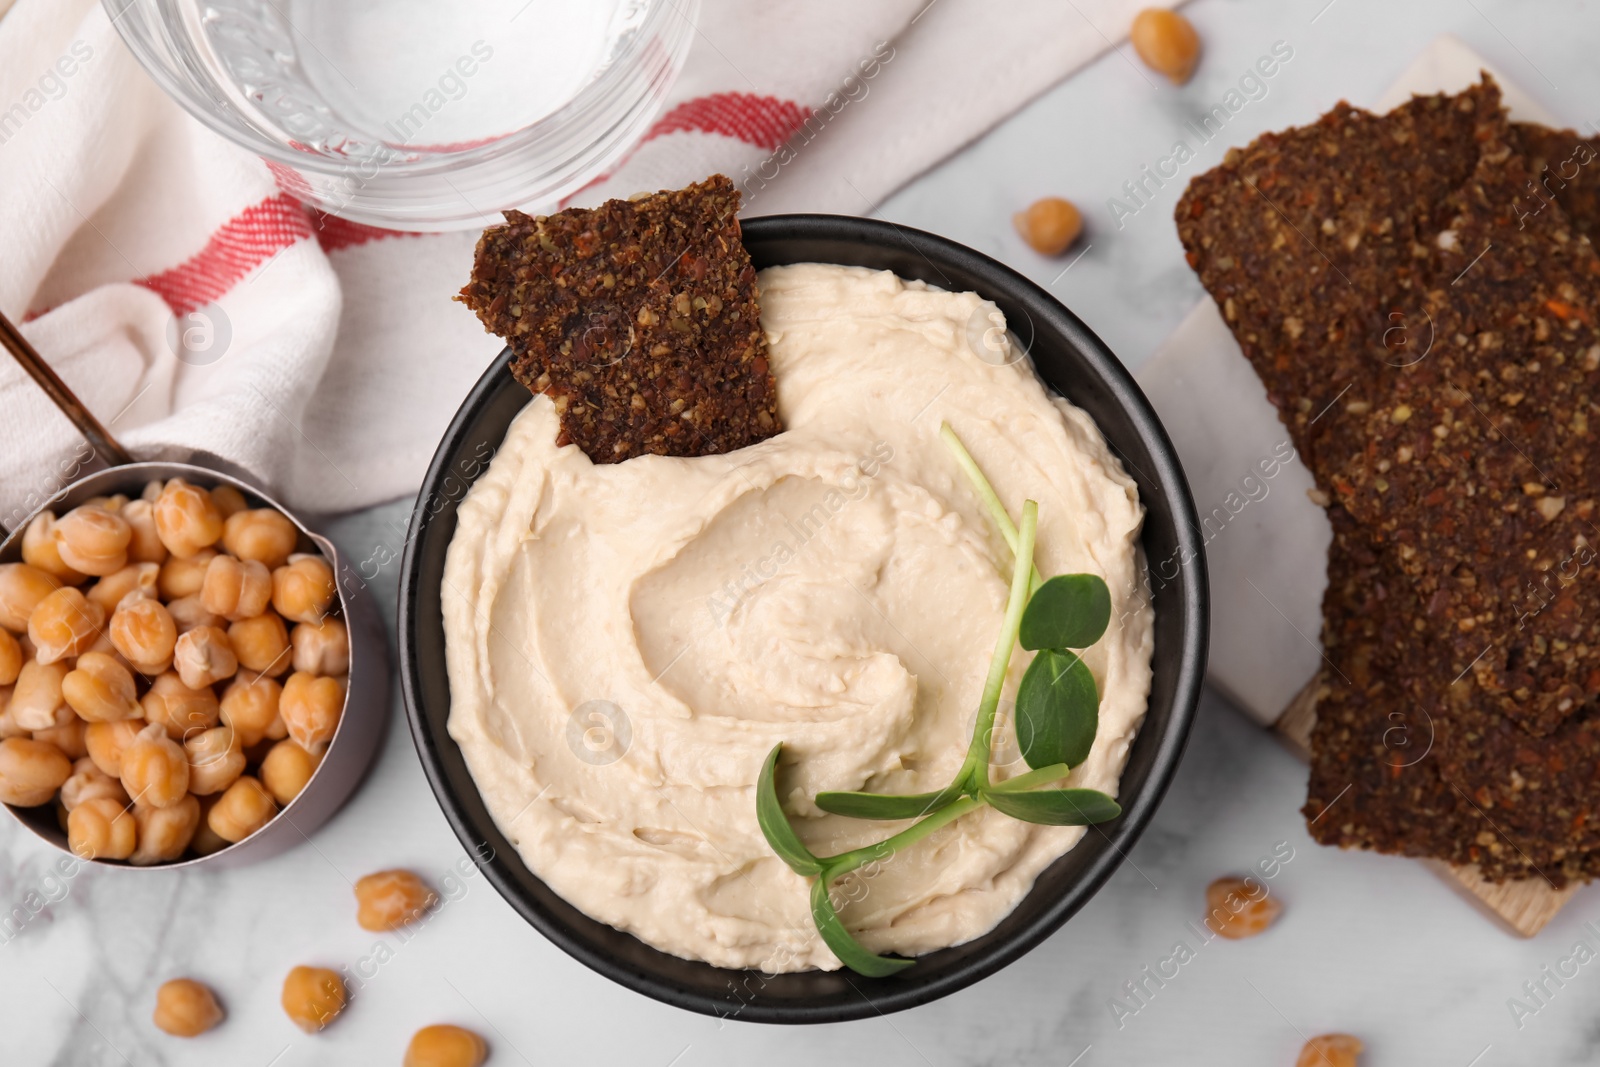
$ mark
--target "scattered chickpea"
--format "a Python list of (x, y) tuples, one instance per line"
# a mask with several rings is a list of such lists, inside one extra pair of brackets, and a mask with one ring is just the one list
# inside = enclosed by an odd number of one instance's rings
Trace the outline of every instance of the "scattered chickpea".
[(167, 482), (154, 505), (154, 516), (159, 537), (174, 557), (188, 559), (217, 542), (223, 531), (223, 516), (208, 492), (181, 479), (175, 478)]
[(248, 619), (261, 615), (271, 601), (274, 587), (272, 574), (264, 564), (251, 560), (241, 560), (225, 555), (219, 555), (210, 561), (203, 580), (201, 600), (207, 610), (233, 621)]
[(213, 993), (207, 986), (191, 979), (180, 978), (167, 981), (158, 988), (152, 1020), (158, 1028), (174, 1036), (187, 1038), (197, 1036), (211, 1029), (223, 1020), (224, 1014)]
[(120, 721), (91, 723), (86, 727), (85, 739), (89, 757), (101, 771), (114, 778), (121, 779), (123, 757), (127, 749), (147, 724), (142, 720), (118, 720)]
[(1147, 66), (1179, 85), (1184, 84), (1192, 75), (1200, 55), (1200, 40), (1190, 21), (1178, 12), (1157, 8), (1147, 8), (1136, 16), (1130, 31), (1131, 41), (1137, 53)]
[(342, 1012), (346, 1004), (347, 995), (343, 981), (335, 971), (325, 968), (298, 966), (290, 971), (284, 982), (281, 999), (284, 1011), (295, 1024), (308, 1033), (317, 1033)]
[(160, 723), (150, 723), (135, 738), (123, 753), (120, 779), (135, 804), (153, 807), (169, 807), (182, 801), (189, 788), (189, 767), (186, 753), (178, 743), (168, 736), (165, 728)]
[(1070, 201), (1057, 197), (1045, 197), (1034, 202), (1026, 210), (1015, 215), (1012, 221), (1018, 233), (1036, 251), (1045, 256), (1058, 256), (1064, 253), (1078, 237), (1082, 229), (1082, 218), (1080, 212)]
[(238, 661), (226, 633), (220, 629), (208, 626), (195, 628), (179, 636), (175, 645), (173, 665), (181, 680), (193, 690), (207, 688), (234, 675), (238, 667)]
[(1264, 884), (1249, 878), (1223, 877), (1212, 882), (1206, 890), (1207, 910), (1206, 925), (1220, 936), (1231, 939), (1242, 939), (1255, 936), (1265, 931), (1275, 920), (1283, 908), (1276, 898), (1269, 896)]
[(396, 869), (377, 872), (358, 879), (354, 889), (358, 904), (357, 922), (364, 929), (376, 932), (393, 930), (418, 920), (439, 900), (438, 896), (421, 878), (409, 871)]
[(86, 732), (88, 723), (72, 715), (65, 724), (38, 730), (32, 731), (32, 739), (54, 745), (73, 761), (87, 756)]
[(198, 596), (203, 586), (204, 577), (210, 562), (217, 554), (214, 550), (205, 549), (188, 558), (171, 557), (162, 564), (158, 585), (160, 596), (169, 601), (191, 596)]
[(344, 706), (345, 694), (343, 679), (327, 678), (296, 672), (285, 681), (279, 704), (279, 711), (290, 736), (309, 752), (320, 755), (334, 735)]
[(69, 664), (62, 662), (43, 664), (31, 659), (23, 665), (7, 708), (17, 725), (27, 730), (40, 730), (63, 725), (70, 719), (72, 712), (65, 702), (63, 694), (63, 682), (69, 671)]
[(180, 858), (195, 836), (200, 825), (201, 811), (199, 798), (190, 793), (176, 804), (162, 808), (135, 806), (133, 816), (137, 825), (138, 837), (137, 846), (127, 860), (135, 866), (147, 866), (172, 861)]
[(160, 724), (172, 740), (180, 740), (196, 732), (216, 726), (220, 719), (220, 704), (213, 691), (207, 688), (195, 689), (188, 686), (176, 673), (166, 672), (156, 677), (140, 702), (145, 718), (151, 723)]
[(1296, 1067), (1357, 1067), (1359, 1055), (1364, 1051), (1364, 1044), (1358, 1039), (1348, 1034), (1327, 1034), (1313, 1037), (1305, 1044), (1296, 1061)]
[(287, 736), (287, 729), (280, 716), (281, 684), (269, 677), (241, 672), (224, 692), (220, 702), (220, 719), (235, 731), (244, 747), (249, 748), (265, 738), (281, 739)]
[(242, 493), (231, 485), (219, 484), (210, 490), (211, 497), (225, 523), (228, 518), (247, 509), (249, 505)]
[(9, 686), (15, 683), (22, 667), (23, 659), (21, 648), (16, 638), (7, 631), (0, 629), (0, 686)]
[(78, 658), (73, 669), (64, 676), (61, 685), (64, 700), (80, 718), (88, 722), (105, 722), (136, 718), (142, 714), (133, 675), (118, 659), (105, 653), (89, 651)]
[(148, 675), (160, 674), (170, 667), (177, 636), (176, 626), (165, 606), (151, 597), (130, 597), (120, 603), (111, 618), (109, 633), (116, 650), (139, 672)]
[(109, 798), (117, 801), (119, 805), (125, 806), (131, 802), (119, 780), (105, 773), (90, 759), (86, 757), (73, 761), (71, 774), (60, 788), (60, 801), (69, 812), (85, 801), (100, 798)]
[(207, 626), (221, 628), (227, 621), (206, 609), (199, 595), (176, 599), (166, 605), (180, 636), (194, 629)]
[(234, 622), (228, 627), (228, 635), (234, 651), (244, 669), (276, 677), (287, 671), (291, 664), (289, 635), (283, 619), (275, 612), (269, 610), (253, 618)]
[(302, 623), (296, 625), (291, 634), (293, 649), (293, 666), (295, 671), (322, 676), (348, 675), (350, 662), (348, 633), (344, 621), (328, 616), (320, 624)]
[(207, 825), (220, 837), (229, 842), (238, 842), (266, 825), (276, 814), (277, 810), (273, 799), (257, 779), (248, 775), (242, 775), (229, 786), (211, 808), (207, 816)]
[(291, 556), (287, 564), (273, 571), (273, 606), (281, 616), (292, 621), (306, 623), (320, 622), (333, 602), (337, 592), (333, 574), (329, 566), (322, 558), (312, 555)]
[(138, 591), (150, 597), (156, 597), (160, 568), (158, 564), (150, 562), (130, 564), (117, 572), (102, 578), (87, 589), (85, 594), (89, 600), (101, 606), (108, 615), (114, 612), (119, 603), (129, 594)]
[(96, 504), (85, 504), (65, 514), (53, 525), (52, 536), (62, 563), (73, 569), (88, 576), (106, 576), (123, 568), (128, 562), (127, 550), (132, 536), (131, 528), (126, 520), (114, 512)]
[(68, 817), (68, 841), (70, 850), (81, 859), (126, 859), (132, 854), (137, 844), (137, 825), (132, 815), (114, 798), (102, 797), (83, 802), (71, 810)]
[(132, 501), (123, 507), (120, 513), (132, 530), (127, 552), (129, 562), (161, 564), (169, 557), (169, 551), (161, 540), (154, 516), (154, 507), (151, 501), (140, 499)]
[(226, 726), (218, 726), (186, 738), (183, 743), (189, 766), (189, 791), (197, 795), (207, 795), (222, 792), (240, 777), (246, 767), (246, 759), (233, 730)]
[(48, 803), (72, 773), (72, 762), (55, 746), (28, 738), (11, 737), (0, 741), (0, 802), (22, 807), (33, 807)]
[(39, 602), (62, 584), (57, 579), (44, 571), (25, 563), (0, 564), (0, 625), (14, 634), (26, 633), (29, 618)]
[(24, 562), (50, 575), (65, 584), (76, 585), (85, 581), (86, 576), (70, 567), (62, 561), (54, 538), (55, 516), (53, 512), (46, 510), (35, 517), (24, 532), (21, 549)]
[(38, 662), (48, 665), (67, 658), (78, 656), (91, 648), (105, 623), (106, 611), (100, 604), (89, 600), (77, 588), (63, 587), (41, 599), (29, 619), (28, 636), (36, 647)]
[(286, 738), (275, 743), (262, 760), (259, 769), (259, 779), (280, 806), (286, 806), (303, 790), (320, 763), (321, 758), (308, 752), (292, 739)]
[(485, 1062), (488, 1052), (487, 1044), (481, 1036), (472, 1031), (450, 1024), (437, 1024), (421, 1028), (413, 1036), (408, 1046), (402, 1067), (478, 1067)]
[(260, 562), (272, 571), (284, 565), (297, 546), (300, 533), (291, 520), (274, 509), (265, 508), (239, 512), (228, 517), (223, 534), (223, 547), (239, 559)]

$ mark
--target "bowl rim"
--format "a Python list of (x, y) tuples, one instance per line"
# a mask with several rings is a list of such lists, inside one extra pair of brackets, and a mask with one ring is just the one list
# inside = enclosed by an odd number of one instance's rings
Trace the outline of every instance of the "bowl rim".
[[(1077, 351), (1131, 422), (1155, 466), (1150, 477), (1170, 511), (1180, 567), (1168, 584), (1180, 587), (1168, 611), (1182, 607), (1181, 642), (1169, 654), (1177, 661), (1169, 723), (1158, 739), (1148, 776), (1125, 806), (1111, 833), (1101, 832), (1110, 846), (1094, 857), (1078, 879), (1030, 923), (982, 955), (916, 987), (896, 989), (893, 978), (853, 986), (861, 996), (853, 1002), (826, 1005), (719, 998), (683, 988), (627, 965), (571, 933), (536, 901), (528, 899), (503, 867), (506, 857), (481, 858), (486, 834), (466, 813), (441, 764), (439, 746), (454, 739), (435, 737), (426, 723), (415, 633), (421, 543), (432, 517), (427, 505), (447, 477), (457, 477), (450, 464), (483, 406), (512, 380), (504, 349), (475, 384), (445, 432), (421, 486), (407, 534), (400, 576), (397, 612), (400, 678), (408, 722), (424, 771), (449, 824), (507, 903), (538, 931), (579, 962), (630, 989), (673, 1006), (719, 1017), (771, 1023), (837, 1022), (871, 1017), (927, 1003), (985, 978), (1018, 959), (1056, 931), (1104, 885), (1148, 825), (1174, 777), (1192, 725), (1203, 682), (1208, 643), (1209, 601), (1203, 543), (1196, 508), (1174, 446), (1132, 375), (1088, 327), (1043, 288), (1010, 267), (947, 238), (873, 218), (823, 214), (778, 214), (742, 220), (744, 242), (791, 239), (857, 243), (912, 251), (927, 260), (985, 280), (985, 288), (1025, 308), (1035, 333), (1050, 329)], [(762, 974), (700, 964), (731, 976)], [(512, 850), (510, 863), (539, 879)], [(676, 963), (690, 962), (661, 952)]]

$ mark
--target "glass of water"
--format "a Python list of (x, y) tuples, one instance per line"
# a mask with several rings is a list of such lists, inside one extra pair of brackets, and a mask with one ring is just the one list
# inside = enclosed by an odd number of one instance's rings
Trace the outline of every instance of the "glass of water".
[(611, 167), (644, 134), (681, 67), (694, 33), (697, 0), (102, 0), (122, 36), (151, 76), (198, 120), (269, 162), (283, 187), (319, 209), (378, 227), (428, 231), (479, 227), (496, 221), (505, 207), (545, 213)]

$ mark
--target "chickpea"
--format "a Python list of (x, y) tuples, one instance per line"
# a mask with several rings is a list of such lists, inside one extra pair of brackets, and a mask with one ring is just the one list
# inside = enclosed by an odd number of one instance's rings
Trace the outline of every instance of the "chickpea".
[(37, 660), (43, 664), (52, 664), (64, 659), (78, 656), (91, 648), (105, 623), (105, 609), (99, 604), (89, 600), (76, 588), (64, 587), (54, 591), (41, 600), (30, 617), (27, 635), (37, 648)]
[(1078, 237), (1082, 229), (1082, 217), (1075, 205), (1061, 197), (1045, 197), (1034, 202), (1026, 210), (1015, 215), (1013, 221), (1016, 230), (1035, 251), (1047, 256), (1058, 256), (1064, 253)]
[(296, 671), (323, 676), (335, 676), (349, 674), (350, 657), (348, 633), (343, 621), (335, 617), (327, 617), (320, 624), (304, 623), (297, 624), (290, 635), (293, 648), (293, 666)]
[(307, 623), (320, 622), (334, 600), (337, 591), (331, 567), (320, 557), (312, 555), (292, 555), (287, 564), (273, 571), (273, 605), (280, 615), (293, 621)]
[(160, 566), (152, 562), (132, 563), (116, 573), (106, 576), (87, 589), (86, 597), (101, 606), (108, 615), (114, 612), (119, 603), (130, 593), (140, 592), (152, 598), (157, 597)]
[(1175, 11), (1148, 7), (1136, 16), (1130, 31), (1131, 41), (1137, 53), (1147, 66), (1179, 85), (1188, 81), (1198, 61), (1200, 50), (1199, 37), (1187, 18)]
[(121, 601), (111, 618), (109, 633), (116, 650), (139, 672), (148, 675), (155, 675), (167, 670), (171, 663), (177, 636), (176, 626), (166, 608), (158, 601), (149, 597), (133, 596)]
[(220, 719), (220, 706), (214, 692), (208, 688), (194, 689), (185, 684), (178, 674), (166, 671), (154, 679), (149, 690), (140, 701), (144, 716), (150, 723), (160, 724), (172, 740), (179, 741), (197, 732), (215, 727)]
[(0, 564), (0, 625), (14, 634), (26, 633), (31, 614), (41, 600), (62, 585), (59, 580), (42, 570), (25, 563)]
[(31, 731), (16, 724), (14, 716), (9, 708), (12, 692), (12, 687), (2, 687), (0, 691), (0, 712), (0, 741), (7, 737), (20, 736), (31, 736)]
[(299, 531), (289, 519), (274, 509), (264, 508), (236, 513), (227, 519), (223, 536), (223, 546), (238, 559), (260, 562), (272, 571), (284, 565), (298, 544)]
[(224, 692), (220, 704), (220, 716), (222, 721), (232, 728), (246, 749), (266, 738), (283, 738), (287, 736), (287, 729), (280, 715), (281, 685), (272, 678), (242, 671)]
[(72, 763), (59, 749), (48, 743), (21, 737), (11, 737), (0, 742), (0, 802), (22, 807), (32, 807), (48, 803), (72, 772)]
[(31, 732), (34, 740), (52, 744), (74, 761), (87, 756), (86, 730), (88, 723), (72, 715), (65, 724)]
[(90, 758), (84, 757), (73, 762), (71, 774), (60, 788), (59, 800), (69, 813), (84, 801), (100, 798), (114, 799), (121, 806), (126, 806), (131, 802), (119, 779), (105, 773)]
[(8, 709), (17, 725), (27, 730), (41, 730), (63, 725), (72, 718), (72, 710), (64, 703), (63, 682), (69, 670), (69, 664), (62, 662), (42, 664), (35, 660), (23, 664)]
[(0, 686), (9, 686), (15, 684), (23, 663), (22, 650), (16, 638), (7, 631), (0, 629)]
[(1360, 1054), (1364, 1051), (1364, 1044), (1355, 1036), (1336, 1033), (1314, 1036), (1306, 1042), (1296, 1061), (1296, 1067), (1357, 1067)]
[(215, 627), (199, 627), (181, 635), (176, 642), (174, 654), (174, 667), (183, 682), (192, 689), (204, 689), (234, 675), (237, 671), (238, 663), (226, 633)]
[(173, 861), (180, 857), (193, 839), (200, 824), (201, 812), (199, 799), (191, 794), (184, 797), (176, 804), (162, 808), (136, 806), (132, 813), (137, 826), (137, 846), (128, 859), (134, 866), (144, 866)]
[(86, 499), (81, 506), (89, 506), (103, 509), (112, 513), (120, 513), (121, 509), (129, 502), (129, 497), (124, 494), (116, 494), (112, 495), (102, 495)]
[(341, 716), (345, 700), (344, 679), (322, 678), (296, 671), (285, 681), (278, 708), (290, 736), (309, 752), (320, 755), (334, 735)]
[(200, 596), (189, 596), (172, 601), (166, 605), (180, 637), (191, 630), (201, 627), (223, 627), (227, 621), (221, 617), (206, 610)]
[(358, 904), (357, 922), (364, 929), (376, 932), (393, 930), (418, 920), (438, 902), (438, 896), (421, 878), (409, 871), (397, 869), (377, 872), (363, 877), (356, 882), (354, 889)]
[(122, 860), (131, 855), (137, 844), (137, 826), (134, 817), (116, 800), (107, 796), (83, 802), (69, 812), (67, 828), (69, 847), (76, 856), (86, 860), (101, 859)]
[(47, 510), (36, 516), (26, 529), (22, 542), (22, 556), (24, 562), (50, 575), (65, 584), (77, 585), (86, 580), (86, 576), (62, 562), (54, 536), (56, 521), (54, 513)]
[(480, 1067), (487, 1058), (488, 1048), (484, 1039), (475, 1032), (450, 1024), (436, 1024), (421, 1028), (413, 1035), (404, 1057), (403, 1067)]
[(165, 544), (161, 541), (155, 520), (153, 502), (141, 499), (130, 501), (119, 512), (130, 527), (131, 536), (126, 554), (130, 562), (160, 564), (168, 558), (169, 552)]
[(286, 738), (275, 743), (263, 758), (258, 772), (261, 782), (280, 806), (286, 806), (301, 793), (319, 765), (321, 757), (313, 755), (291, 739)]
[(223, 794), (213, 794), (208, 796), (198, 797), (200, 815), (199, 824), (189, 844), (189, 848), (198, 855), (203, 856), (210, 855), (228, 846), (232, 843), (220, 837), (209, 825), (209, 813)]
[(1207, 927), (1223, 937), (1230, 939), (1242, 939), (1259, 935), (1272, 925), (1282, 910), (1282, 905), (1278, 898), (1269, 895), (1265, 885), (1252, 877), (1228, 876), (1214, 880), (1206, 889), (1207, 916), (1205, 920)]
[(146, 484), (141, 493), (140, 499), (153, 504), (159, 498), (164, 487), (164, 483), (159, 480), (152, 480)]
[(274, 801), (257, 779), (248, 775), (242, 775), (229, 786), (211, 808), (207, 817), (207, 823), (218, 836), (229, 842), (238, 842), (265, 826), (278, 813)]
[(235, 622), (227, 628), (230, 643), (241, 665), (249, 670), (276, 677), (289, 669), (291, 660), (289, 636), (283, 618), (270, 610), (253, 618)]
[(132, 673), (115, 657), (106, 653), (90, 651), (79, 657), (74, 667), (62, 680), (63, 699), (79, 717), (88, 722), (106, 722), (140, 717), (142, 713)]
[(234, 731), (228, 726), (219, 726), (185, 738), (184, 745), (189, 765), (189, 790), (196, 795), (208, 795), (221, 792), (231, 785), (244, 772), (246, 760)]
[(152, 1020), (158, 1028), (174, 1036), (187, 1038), (197, 1036), (215, 1027), (225, 1017), (211, 989), (193, 979), (181, 978), (166, 981), (158, 990)]
[(295, 1024), (308, 1033), (317, 1033), (342, 1012), (346, 1004), (347, 994), (343, 981), (335, 971), (325, 968), (297, 966), (287, 974), (282, 990), (281, 1003), (286, 1013)]
[(185, 750), (167, 735), (166, 729), (160, 723), (150, 723), (134, 739), (123, 754), (120, 780), (135, 804), (153, 807), (168, 807), (179, 803), (187, 793), (189, 782), (189, 766)]
[(85, 740), (89, 757), (101, 771), (114, 778), (121, 779), (123, 757), (127, 749), (147, 724), (141, 720), (120, 720), (111, 722), (89, 723), (85, 731)]
[(55, 524), (52, 535), (62, 562), (76, 571), (92, 576), (105, 576), (123, 568), (128, 562), (128, 548), (132, 535), (132, 529), (126, 520), (114, 512), (96, 504), (85, 504), (65, 514)]
[(233, 515), (246, 510), (249, 506), (243, 494), (231, 485), (219, 484), (210, 490), (211, 497), (219, 512), (225, 521)]
[(233, 621), (260, 616), (271, 601), (274, 585), (272, 574), (264, 564), (251, 560), (242, 561), (226, 555), (219, 555), (209, 563), (202, 585), (201, 598), (207, 610)]
[(200, 594), (210, 561), (218, 555), (213, 549), (203, 549), (192, 557), (184, 558), (171, 557), (162, 564), (158, 587), (161, 597), (169, 601)]
[(223, 531), (223, 517), (208, 492), (178, 477), (167, 482), (154, 505), (154, 516), (159, 537), (174, 557), (188, 559), (217, 542)]

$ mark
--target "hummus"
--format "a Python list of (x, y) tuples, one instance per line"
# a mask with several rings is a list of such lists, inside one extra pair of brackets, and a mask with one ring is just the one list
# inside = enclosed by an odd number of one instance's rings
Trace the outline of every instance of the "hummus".
[[(733, 454), (689, 459), (649, 456), (596, 466), (575, 446), (556, 447), (557, 417), (548, 398), (532, 399), (461, 506), (442, 587), (452, 709), (449, 726), (497, 823), (535, 874), (583, 912), (677, 956), (775, 972), (840, 966), (813, 928), (806, 882), (771, 852), (755, 820), (755, 783), (766, 753), (785, 744), (779, 787), (798, 833), (819, 856), (880, 840), (901, 826), (824, 815), (810, 801), (819, 790), (931, 791), (946, 786), (963, 760), (1007, 595), (1011, 556), (939, 436), (941, 420), (952, 424), (1014, 515), (1026, 497), (1039, 501), (1037, 564), (1042, 574), (1097, 572), (1113, 593), (1112, 626), (1084, 656), (1102, 691), (1098, 740), (1069, 783), (1114, 794), (1149, 694), (1152, 626), (1137, 538), (1143, 514), (1134, 486), (1087, 415), (1048, 393), (1004, 337), (994, 304), (864, 269), (806, 263), (762, 271), (759, 284), (785, 433)], [(1083, 828), (1033, 826), (982, 808), (882, 864), (841, 880), (845, 921), (871, 951), (917, 955), (988, 932), (1018, 904), (1042, 869), (1081, 839)], [(1008, 733), (1010, 698), (1032, 654), (1014, 653), (996, 742), (997, 779), (1027, 771)]]

